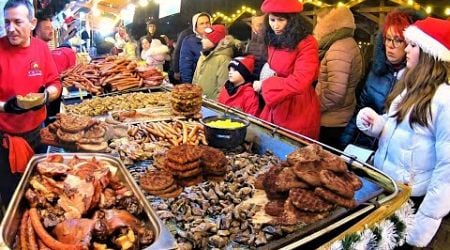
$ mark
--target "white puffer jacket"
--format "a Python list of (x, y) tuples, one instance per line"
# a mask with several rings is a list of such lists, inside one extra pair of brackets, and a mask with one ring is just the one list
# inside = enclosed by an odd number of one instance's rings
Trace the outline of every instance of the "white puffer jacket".
[(396, 118), (391, 117), (406, 92), (404, 92), (394, 100), (387, 115), (377, 121), (385, 123), (379, 139), (379, 147), (375, 154), (374, 166), (391, 176), (394, 180), (408, 185), (412, 187), (412, 196), (425, 196), (425, 197), (416, 214), (415, 220), (408, 232), (407, 242), (412, 245), (423, 247), (429, 243), (437, 231), (443, 217), (449, 213), (450, 207), (450, 158), (450, 85), (442, 84), (437, 90), (431, 102), (432, 119), (428, 128), (415, 125), (412, 129), (409, 124), (409, 114), (401, 123), (397, 123)]

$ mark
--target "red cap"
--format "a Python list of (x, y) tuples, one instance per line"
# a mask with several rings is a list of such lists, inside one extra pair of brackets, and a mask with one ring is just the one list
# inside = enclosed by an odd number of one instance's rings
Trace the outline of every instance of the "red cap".
[(227, 32), (227, 31), (224, 25), (213, 25), (209, 28), (206, 28), (205, 30), (205, 34), (206, 38), (216, 45), (226, 36)]
[(303, 8), (303, 4), (301, 3), (297, 0), (265, 0), (262, 5), (261, 7), (261, 11), (265, 13), (297, 13), (302, 12)]

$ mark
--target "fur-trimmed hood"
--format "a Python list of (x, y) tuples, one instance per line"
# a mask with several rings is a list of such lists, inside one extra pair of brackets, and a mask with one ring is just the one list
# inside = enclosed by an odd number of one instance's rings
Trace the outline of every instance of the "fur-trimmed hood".
[(196, 36), (199, 36), (198, 32), (196, 31), (196, 27), (198, 19), (201, 15), (205, 15), (208, 16), (210, 21), (212, 22), (212, 18), (211, 17), (208, 13), (204, 12), (202, 12), (195, 14), (192, 18), (192, 30)]
[[(238, 47), (242, 46), (242, 42), (231, 35), (226, 35), (218, 44), (214, 49), (215, 53), (220, 52), (225, 52), (226, 49), (231, 48), (234, 50), (240, 48)], [(227, 51), (226, 53), (228, 53)]]
[(386, 55), (386, 51), (383, 39), (383, 36), (381, 32), (378, 32), (375, 39), (374, 43), (374, 47), (373, 58), (372, 68), (371, 68), (374, 73), (379, 76), (386, 74), (391, 68), (392, 70), (392, 66), (387, 59)]
[(317, 41), (319, 41), (325, 36), (342, 28), (349, 28), (355, 30), (356, 26), (353, 14), (349, 8), (345, 7), (341, 7), (333, 9), (323, 17), (320, 20), (316, 25), (314, 29), (313, 34)]

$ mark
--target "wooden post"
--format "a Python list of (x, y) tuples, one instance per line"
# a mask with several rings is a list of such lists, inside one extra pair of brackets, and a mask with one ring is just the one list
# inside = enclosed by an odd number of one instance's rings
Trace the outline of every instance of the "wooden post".
[[(379, 14), (379, 18), (378, 27), (380, 30), (383, 26), (385, 21), (386, 14), (384, 12), (380, 12)], [(384, 7), (385, 5), (385, 0), (380, 0), (380, 8)]]

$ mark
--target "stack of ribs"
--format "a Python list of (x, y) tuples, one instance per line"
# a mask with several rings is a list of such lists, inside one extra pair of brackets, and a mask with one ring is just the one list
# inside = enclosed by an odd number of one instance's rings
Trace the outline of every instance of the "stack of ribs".
[(185, 144), (173, 147), (167, 152), (165, 156), (157, 156), (154, 160), (154, 166), (160, 169), (157, 171), (153, 170), (149, 170), (141, 177), (140, 182), (141, 187), (149, 193), (164, 198), (169, 198), (178, 196), (181, 192), (177, 185), (184, 187), (195, 185), (204, 181), (204, 175), (208, 176), (208, 179), (215, 180), (225, 175), (228, 162), (223, 152), (214, 148), (206, 146), (200, 146)]
[(362, 182), (356, 175), (349, 171), (344, 161), (337, 156), (329, 152), (324, 150), (318, 145), (310, 145), (298, 149), (288, 155), (287, 161), (278, 166), (272, 167), (266, 174), (259, 176), (257, 182), (265, 191), (270, 201), (265, 207), (266, 213), (275, 217), (272, 223), (286, 225), (292, 225), (300, 223), (304, 223), (309, 224), (324, 218), (334, 209), (336, 205), (347, 208), (354, 208), (357, 204), (353, 197), (356, 191), (362, 187)]
[(58, 114), (56, 121), (45, 128), (41, 130), (40, 134), (42, 143), (48, 145), (59, 146), (71, 150), (75, 150), (91, 152), (101, 152), (105, 151), (108, 145), (105, 138), (106, 132), (106, 126), (100, 122), (92, 120), (89, 116), (85, 116), (70, 114)]
[(200, 112), (202, 103), (202, 89), (200, 86), (192, 84), (179, 84), (181, 85), (176, 85), (173, 89), (171, 93), (170, 102), (172, 109), (173, 114), (177, 116), (194, 117), (198, 116)]

